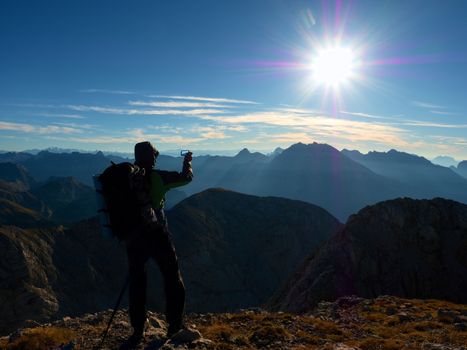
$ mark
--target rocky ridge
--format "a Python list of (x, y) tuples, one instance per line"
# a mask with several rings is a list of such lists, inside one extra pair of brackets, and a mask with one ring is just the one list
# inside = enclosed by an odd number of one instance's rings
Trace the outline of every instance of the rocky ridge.
[[(232, 313), (187, 314), (186, 322), (192, 332), (180, 334), (171, 339), (166, 338), (167, 325), (162, 314), (149, 312), (146, 336), (137, 349), (153, 349), (170, 350), (201, 349), (207, 350), (228, 349), (270, 349), (367, 350), (379, 349), (390, 350), (467, 350), (467, 305), (456, 304), (435, 300), (402, 299), (388, 296), (381, 296), (375, 299), (365, 299), (349, 295), (332, 302), (321, 302), (312, 310), (304, 315), (268, 312), (260, 309), (242, 310)], [(0, 349), (53, 349), (57, 350), (94, 349), (100, 344), (101, 335), (109, 320), (112, 310), (108, 310), (103, 312), (88, 314), (75, 318), (66, 317), (55, 322), (17, 330), (8, 336), (0, 338)], [(126, 310), (121, 310), (117, 313), (107, 338), (101, 349), (119, 349), (131, 333)]]
[(414, 298), (434, 298), (467, 303), (467, 216), (467, 205), (439, 198), (431, 200), (415, 200), (407, 198), (402, 198), (376, 204), (365, 208), (351, 217), (343, 228), (315, 253), (310, 255), (271, 302), (272, 309), (285, 311), (306, 312), (314, 307), (321, 300), (333, 301), (342, 296), (353, 294), (370, 298), (385, 294)]

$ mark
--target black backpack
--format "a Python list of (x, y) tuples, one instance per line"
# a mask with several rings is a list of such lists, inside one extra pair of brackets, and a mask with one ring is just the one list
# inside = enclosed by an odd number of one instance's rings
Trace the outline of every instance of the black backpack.
[(117, 238), (122, 239), (127, 239), (137, 226), (144, 225), (147, 220), (145, 213), (146, 209), (152, 210), (150, 205), (149, 192), (145, 185), (144, 170), (131, 163), (127, 162), (116, 164), (112, 162), (112, 165), (107, 168), (99, 177), (110, 223), (110, 229)]

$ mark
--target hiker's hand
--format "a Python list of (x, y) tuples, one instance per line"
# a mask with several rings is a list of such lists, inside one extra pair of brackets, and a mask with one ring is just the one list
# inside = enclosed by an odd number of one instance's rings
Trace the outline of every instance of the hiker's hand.
[(184, 162), (191, 162), (193, 158), (192, 159), (192, 154), (194, 153), (190, 152), (187, 152), (185, 156), (184, 157)]

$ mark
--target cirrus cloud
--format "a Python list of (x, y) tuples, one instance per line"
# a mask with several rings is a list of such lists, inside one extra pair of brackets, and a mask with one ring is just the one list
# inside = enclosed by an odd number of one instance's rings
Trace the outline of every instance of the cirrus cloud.
[(66, 126), (48, 125), (46, 126), (41, 126), (24, 123), (18, 123), (6, 122), (0, 121), (0, 130), (13, 131), (28, 133), (41, 134), (49, 134), (60, 133), (67, 134), (80, 133), (83, 131), (79, 128)]

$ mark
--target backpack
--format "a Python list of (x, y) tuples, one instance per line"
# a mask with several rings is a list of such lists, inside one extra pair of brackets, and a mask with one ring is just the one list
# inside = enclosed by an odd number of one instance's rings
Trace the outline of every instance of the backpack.
[(146, 187), (144, 178), (145, 170), (131, 163), (127, 162), (116, 164), (112, 162), (112, 165), (105, 169), (103, 173), (94, 177), (96, 185), (96, 191), (103, 196), (105, 206), (99, 205), (100, 220), (104, 236), (113, 235), (121, 240), (128, 238), (136, 227), (143, 226), (155, 220), (155, 215), (150, 203), (149, 191)]

